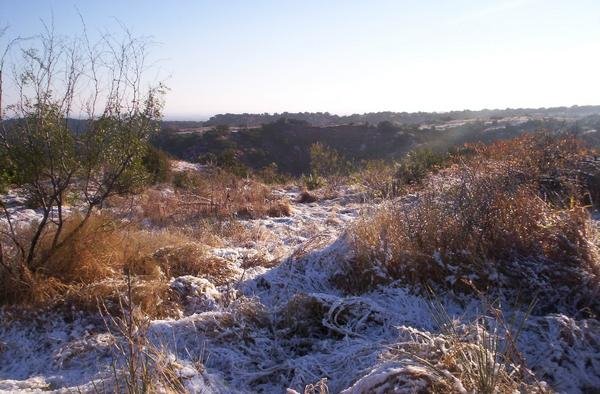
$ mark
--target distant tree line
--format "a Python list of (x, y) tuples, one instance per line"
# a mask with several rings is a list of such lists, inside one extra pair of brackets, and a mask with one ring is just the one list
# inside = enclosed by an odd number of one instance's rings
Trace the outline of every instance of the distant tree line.
[[(298, 120), (307, 122), (314, 126), (327, 126), (353, 124), (378, 124), (382, 122), (389, 122), (397, 124), (413, 124), (434, 123), (477, 118), (490, 119), (517, 116), (578, 118), (600, 113), (600, 106), (573, 106), (569, 107), (510, 109), (487, 109), (476, 111), (467, 110), (444, 112), (394, 112), (388, 111), (346, 115), (338, 115), (327, 112), (302, 112), (264, 113), (260, 114), (244, 113), (238, 114), (230, 113), (214, 115), (202, 124), (206, 126), (226, 125), (240, 127), (254, 127), (274, 122), (282, 118)], [(197, 127), (199, 122), (190, 122)]]

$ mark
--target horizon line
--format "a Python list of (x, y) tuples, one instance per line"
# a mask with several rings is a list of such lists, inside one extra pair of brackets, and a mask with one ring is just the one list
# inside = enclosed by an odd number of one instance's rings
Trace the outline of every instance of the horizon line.
[(254, 115), (266, 115), (270, 116), (286, 114), (292, 114), (307, 113), (311, 114), (322, 113), (327, 113), (331, 116), (337, 116), (342, 117), (356, 115), (362, 115), (387, 112), (412, 114), (421, 113), (440, 114), (471, 111), (472, 112), (495, 111), (524, 110), (545, 110), (561, 108), (565, 108), (600, 107), (600, 104), (579, 104), (551, 106), (529, 107), (486, 108), (472, 109), (467, 108), (461, 109), (427, 111), (423, 110), (411, 111), (383, 110), (363, 112), (342, 112), (318, 111), (284, 111), (280, 112), (276, 111), (272, 112), (219, 112), (191, 114), (179, 114), (173, 113), (164, 115), (162, 120), (167, 121), (205, 121), (215, 116), (228, 114), (235, 115), (241, 115), (245, 114)]

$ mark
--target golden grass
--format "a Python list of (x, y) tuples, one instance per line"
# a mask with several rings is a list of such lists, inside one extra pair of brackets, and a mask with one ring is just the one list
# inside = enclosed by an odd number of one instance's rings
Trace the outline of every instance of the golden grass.
[(277, 259), (272, 259), (262, 254), (258, 254), (256, 255), (250, 256), (244, 259), (241, 265), (241, 269), (247, 269), (257, 267), (271, 268), (276, 266), (281, 262)]
[(267, 210), (267, 215), (271, 217), (277, 217), (290, 216), (292, 212), (292, 208), (290, 202), (287, 200), (281, 200), (271, 204)]
[(273, 195), (270, 188), (256, 180), (240, 178), (226, 172), (216, 169), (203, 172), (188, 172), (185, 176), (189, 179), (173, 192), (164, 191), (148, 191), (141, 199), (140, 204), (142, 217), (148, 219), (156, 224), (172, 224), (183, 225), (208, 217), (223, 219), (240, 218), (257, 218), (269, 215), (290, 215), (289, 204), (281, 198)]
[[(20, 276), (11, 275), (4, 271), (0, 272), (1, 287), (0, 300), (2, 304), (20, 304), (40, 307), (66, 305), (76, 306), (82, 309), (96, 310), (99, 300), (115, 307), (126, 286), (125, 276), (135, 275), (135, 301), (148, 315), (163, 316), (176, 313), (177, 307), (173, 303), (175, 299), (168, 285), (171, 276), (192, 275), (203, 276), (217, 284), (225, 284), (236, 273), (226, 261), (210, 255), (205, 247), (181, 232), (166, 230), (147, 231), (134, 224), (124, 224), (106, 215), (93, 215), (85, 226), (73, 237), (68, 240), (46, 259), (53, 233), (46, 234), (42, 242), (36, 266), (30, 269), (20, 266)], [(66, 222), (65, 233), (76, 226), (80, 219), (72, 218)]]
[[(582, 194), (575, 194), (581, 185), (578, 180), (566, 177), (586, 155), (575, 143), (563, 140), (546, 142), (546, 137), (526, 136), (515, 140), (477, 148), (479, 153), (469, 161), (446, 170), (422, 188), (411, 203), (391, 203), (374, 214), (356, 221), (348, 233), (355, 256), (347, 265), (345, 272), (332, 278), (335, 284), (349, 293), (359, 293), (395, 279), (401, 279), (410, 284), (434, 284), (466, 291), (498, 287), (497, 272), (513, 278), (509, 286), (536, 292), (535, 280), (520, 270), (518, 261), (535, 261), (547, 285), (590, 291), (588, 278), (598, 285), (600, 276), (597, 230), (590, 224), (588, 212), (577, 203), (583, 200)], [(558, 177), (560, 182), (549, 195), (548, 180), (552, 176)], [(555, 173), (556, 167), (561, 169), (560, 176)]]

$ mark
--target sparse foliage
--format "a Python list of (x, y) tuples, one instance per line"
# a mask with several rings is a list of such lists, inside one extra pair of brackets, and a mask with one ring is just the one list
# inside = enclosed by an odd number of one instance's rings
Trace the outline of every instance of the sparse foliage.
[(311, 175), (314, 177), (323, 177), (329, 179), (339, 178), (348, 174), (351, 167), (350, 163), (340, 154), (335, 150), (317, 142), (310, 146), (310, 157)]
[[(2, 243), (9, 239), (15, 252), (15, 267), (4, 267), (3, 275), (21, 276), (21, 280), (26, 280), (27, 272), (33, 270), (85, 226), (92, 213), (113, 195), (130, 193), (147, 180), (142, 160), (146, 152), (149, 138), (159, 127), (164, 89), (161, 84), (144, 88), (147, 65), (147, 40), (135, 38), (126, 30), (121, 40), (111, 36), (103, 36), (97, 43), (91, 43), (84, 31), (83, 38), (68, 39), (57, 36), (52, 25), (44, 25), (44, 31), (24, 47), (18, 47), (19, 59), (13, 66), (14, 73), (13, 84), (17, 94), (4, 111), (10, 118), (2, 122), (0, 132), (0, 157), (5, 166), (2, 174), (24, 190), (33, 204), (40, 208), (41, 218), (34, 225), (31, 238), (18, 239), (10, 211), (2, 204), (4, 219), (10, 224), (3, 231)], [(67, 233), (65, 229), (67, 205), (65, 199), (69, 192), (76, 192), (79, 197), (75, 209), (81, 212), (82, 220)], [(48, 231), (54, 235), (50, 246), (43, 255), (38, 254), (40, 241)]]

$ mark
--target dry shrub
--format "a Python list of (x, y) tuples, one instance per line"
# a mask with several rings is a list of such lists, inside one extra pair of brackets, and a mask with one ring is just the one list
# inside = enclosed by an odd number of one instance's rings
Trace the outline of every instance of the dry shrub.
[(168, 189), (148, 189), (139, 199), (139, 207), (138, 220), (160, 227), (174, 227), (197, 228), (207, 220), (218, 221), (241, 219), (254, 219), (269, 216), (287, 216), (291, 214), (291, 207), (287, 199), (274, 195), (270, 188), (261, 183), (251, 179), (243, 179), (228, 173), (217, 170), (207, 170), (202, 172), (189, 172), (188, 177), (195, 180), (185, 187), (179, 187), (174, 190)]
[(292, 208), (288, 200), (282, 200), (271, 204), (267, 211), (267, 215), (273, 217), (277, 217), (290, 216), (292, 212)]
[(241, 269), (248, 269), (256, 267), (272, 268), (278, 265), (280, 261), (277, 259), (268, 258), (265, 254), (256, 254), (245, 258), (241, 264)]
[[(124, 274), (129, 273), (137, 276), (135, 297), (140, 297), (136, 301), (146, 313), (155, 316), (168, 314), (171, 308), (166, 306), (172, 301), (167, 279), (160, 265), (142, 264), (144, 258), (162, 247), (190, 242), (183, 235), (166, 231), (150, 232), (135, 226), (122, 224), (107, 215), (100, 214), (92, 216), (81, 230), (67, 240), (50, 255), (53, 233), (45, 234), (40, 246), (39, 257), (30, 270), (16, 260), (13, 264), (22, 270), (19, 276), (12, 275), (3, 270), (0, 274), (2, 285), (2, 304), (28, 304), (34, 306), (52, 306), (67, 305), (76, 306), (81, 309), (96, 310), (99, 300), (104, 300), (109, 304), (115, 304), (125, 287)], [(65, 234), (80, 223), (80, 218), (73, 217), (65, 222)]]
[(314, 194), (309, 192), (310, 191), (303, 190), (299, 195), (296, 201), (296, 202), (301, 203), (313, 203), (317, 201), (318, 201), (318, 197)]
[(179, 372), (182, 366), (178, 363), (176, 358), (168, 351), (166, 346), (158, 345), (150, 340), (149, 331), (150, 317), (144, 313), (144, 308), (136, 297), (139, 291), (132, 276), (126, 275), (126, 287), (119, 296), (117, 312), (110, 310), (106, 303), (99, 304), (100, 312), (109, 331), (116, 340), (113, 342), (114, 350), (112, 365), (114, 391), (132, 393), (163, 392), (186, 392)]
[(594, 152), (584, 147), (584, 143), (572, 134), (563, 134), (555, 135), (543, 133), (532, 133), (508, 140), (501, 140), (489, 145), (479, 144), (467, 145), (468, 149), (473, 152), (468, 164), (473, 166), (482, 163), (500, 163), (504, 166), (511, 169), (514, 176), (522, 183), (532, 184), (536, 187), (541, 198), (555, 205), (562, 207), (569, 207), (575, 202), (587, 204), (594, 203), (600, 195), (600, 162), (596, 158)]
[(521, 364), (503, 356), (502, 346), (504, 334), (494, 330), (489, 331), (483, 326), (475, 324), (452, 333), (436, 336), (415, 332), (410, 341), (400, 343), (390, 348), (384, 358), (400, 361), (406, 368), (397, 368), (401, 376), (390, 377), (398, 382), (390, 382), (392, 386), (409, 386), (420, 381), (423, 385), (422, 392), (441, 393), (481, 393), (485, 394), (502, 393), (552, 393), (546, 384), (538, 382), (533, 373)]
[(187, 275), (191, 275), (205, 278), (217, 285), (222, 285), (230, 282), (237, 272), (228, 261), (221, 258), (210, 255), (207, 250), (203, 247), (193, 243), (189, 243), (178, 246), (169, 246), (161, 248), (154, 253), (143, 260), (143, 264), (150, 264), (154, 263), (158, 265), (167, 277), (175, 277)]
[(280, 331), (282, 335), (289, 337), (295, 336), (302, 337), (322, 337), (328, 335), (328, 329), (321, 323), (329, 310), (329, 305), (325, 304), (321, 300), (306, 294), (298, 293), (293, 296), (278, 314), (279, 320), (277, 323), (277, 327)]
[(227, 310), (215, 313), (200, 319), (195, 322), (196, 329), (201, 333), (221, 343), (227, 343), (231, 341), (240, 341), (248, 343), (253, 343), (256, 339), (256, 333), (258, 329), (271, 328), (271, 319), (270, 315), (263, 304), (254, 299), (244, 297), (240, 297), (229, 304)]
[(357, 172), (353, 174), (352, 179), (360, 188), (367, 199), (389, 198), (397, 194), (398, 190), (398, 184), (395, 178), (396, 172), (395, 166), (382, 160), (374, 160), (365, 162)]
[(513, 316), (508, 321), (498, 305), (490, 305), (484, 297), (483, 301), (490, 313), (479, 315), (471, 324), (460, 324), (453, 319), (439, 300), (431, 293), (430, 308), (433, 319), (441, 333), (437, 335), (420, 332), (413, 328), (404, 326), (400, 328), (401, 341), (390, 348), (383, 358), (389, 360), (398, 360), (408, 368), (402, 370), (404, 381), (425, 378), (427, 392), (445, 393), (450, 392), (509, 393), (522, 392), (541, 393), (552, 392), (545, 383), (538, 381), (533, 372), (526, 367), (524, 358), (517, 349), (518, 338), (537, 300), (533, 299), (522, 315)]
[[(75, 306), (79, 309), (94, 312), (98, 311), (100, 305), (114, 316), (118, 316), (121, 312), (120, 307), (120, 302), (128, 287), (126, 277), (121, 276), (113, 279), (86, 284), (69, 286), (64, 294), (60, 294), (61, 305)], [(178, 298), (169, 287), (169, 283), (162, 278), (155, 279), (142, 276), (135, 276), (132, 286), (132, 299), (143, 314), (147, 316), (156, 318), (177, 316), (179, 311), (178, 304)]]
[[(345, 272), (332, 278), (337, 286), (351, 293), (367, 291), (380, 284), (399, 278), (410, 284), (429, 284), (466, 291), (502, 287), (508, 287), (530, 292), (550, 292), (554, 289), (566, 288), (569, 297), (563, 301), (558, 294), (550, 295), (546, 302), (564, 301), (574, 306), (598, 291), (600, 274), (598, 248), (595, 242), (598, 232), (590, 225), (588, 213), (576, 203), (579, 193), (567, 200), (567, 191), (573, 191), (565, 179), (552, 198), (543, 199), (550, 194), (545, 184), (545, 173), (563, 165), (563, 174), (568, 172), (567, 164), (574, 166), (580, 161), (572, 146), (564, 142), (565, 152), (560, 151), (561, 145), (550, 144), (548, 152), (534, 144), (538, 142), (532, 135), (517, 140), (483, 148), (479, 156), (470, 162), (447, 171), (436, 183), (430, 182), (412, 201), (389, 204), (372, 217), (359, 219), (350, 231), (350, 238), (356, 257), (348, 262)], [(525, 153), (505, 147), (522, 147), (529, 149), (530, 157), (521, 158)], [(597, 302), (590, 298), (585, 306), (597, 308)], [(549, 164), (541, 156), (557, 161)], [(571, 201), (571, 206), (565, 207), (565, 200)]]

